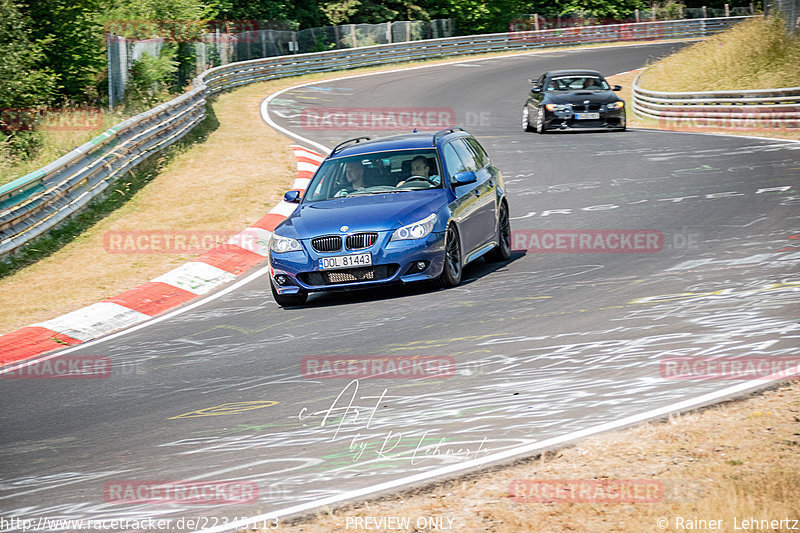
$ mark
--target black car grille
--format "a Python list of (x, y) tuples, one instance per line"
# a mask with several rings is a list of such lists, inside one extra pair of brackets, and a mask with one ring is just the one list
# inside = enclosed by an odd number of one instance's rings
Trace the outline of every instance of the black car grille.
[(602, 104), (592, 103), (593, 104), (577, 105), (573, 105), (573, 112), (579, 112), (600, 111), (603, 106)]
[(392, 277), (399, 267), (397, 264), (384, 265), (325, 271), (307, 272), (298, 274), (298, 278), (305, 284), (313, 286), (335, 285), (336, 284), (383, 280)]
[(312, 247), (319, 252), (336, 252), (342, 250), (342, 240), (340, 236), (324, 236), (311, 239)]
[(346, 238), (346, 247), (351, 250), (357, 250), (367, 248), (373, 245), (377, 241), (378, 235), (377, 233), (358, 233), (356, 234), (348, 235)]

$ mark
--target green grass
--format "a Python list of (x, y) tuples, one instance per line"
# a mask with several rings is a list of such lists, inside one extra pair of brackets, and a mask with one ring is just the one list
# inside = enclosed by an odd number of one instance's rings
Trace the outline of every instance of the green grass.
[(641, 75), (640, 84), (643, 88), (662, 91), (689, 92), (719, 90), (768, 89), (800, 86), (800, 34), (793, 37), (786, 32), (784, 20), (775, 18), (759, 18), (745, 21), (724, 32), (689, 47), (655, 64)]

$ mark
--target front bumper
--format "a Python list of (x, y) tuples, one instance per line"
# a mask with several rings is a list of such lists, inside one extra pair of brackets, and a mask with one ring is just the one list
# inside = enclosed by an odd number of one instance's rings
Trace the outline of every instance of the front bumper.
[[(424, 239), (396, 241), (389, 241), (392, 232), (378, 232), (379, 236), (375, 244), (368, 248), (356, 250), (344, 250), (334, 253), (320, 253), (311, 248), (311, 239), (301, 239), (303, 250), (277, 254), (270, 251), (269, 260), (269, 274), (273, 285), (279, 294), (295, 294), (299, 292), (332, 291), (349, 290), (396, 283), (407, 283), (434, 279), (441, 275), (444, 265), (444, 232), (433, 232)], [(323, 271), (319, 269), (319, 258), (362, 253), (370, 253), (372, 257), (372, 267), (349, 268)], [(421, 261), (427, 262), (427, 267), (421, 271), (416, 271), (415, 264)]]
[[(544, 124), (546, 129), (611, 129), (622, 128), (626, 126), (625, 113), (625, 108), (615, 110), (611, 110), (603, 109), (599, 110), (583, 111), (566, 110), (562, 111), (545, 111)], [(580, 119), (576, 118), (576, 113), (588, 113), (586, 112), (599, 113), (599, 119)]]

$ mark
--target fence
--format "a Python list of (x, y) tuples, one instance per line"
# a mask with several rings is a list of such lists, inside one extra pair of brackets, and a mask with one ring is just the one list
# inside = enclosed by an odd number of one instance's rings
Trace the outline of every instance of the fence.
[(415, 60), (492, 52), (506, 52), (582, 43), (703, 37), (722, 30), (743, 18), (726, 18), (615, 25), (481, 35), (416, 41), (352, 49), (274, 57), (228, 64), (208, 70), (194, 80), (195, 88), (182, 96), (123, 122), (43, 168), (0, 187), (0, 257), (10, 254), (71, 216), (100, 195), (125, 172), (183, 136), (205, 117), (205, 99), (218, 92), (250, 83), (317, 72), (326, 72)]
[(632, 89), (632, 108), (637, 115), (658, 120), (672, 128), (713, 126), (735, 128), (800, 128), (800, 87), (763, 90), (685, 92), (665, 92), (643, 89), (639, 84), (640, 73), (634, 81)]
[(765, 13), (768, 15), (782, 16), (786, 22), (787, 30), (791, 33), (796, 34), (800, 33), (800, 0), (765, 0)]
[(686, 8), (679, 4), (671, 4), (671, 7), (635, 10), (627, 17), (619, 19), (609, 19), (597, 18), (588, 11), (582, 10), (554, 15), (528, 14), (520, 18), (510, 21), (509, 31), (518, 31), (563, 28), (578, 26), (603, 25), (674, 20), (728, 17), (751, 16), (755, 14), (755, 6), (751, 2), (748, 6), (738, 7), (731, 7), (727, 4), (722, 8)]
[(152, 34), (165, 33), (169, 36), (140, 40), (129, 39), (122, 35), (109, 32), (106, 37), (108, 61), (109, 105), (113, 108), (123, 100), (131, 66), (146, 53), (152, 56), (158, 56), (166, 42), (178, 42), (183, 48), (182, 55), (192, 57), (194, 70), (188, 77), (193, 77), (214, 66), (224, 65), (232, 62), (285, 55), (351, 48), (435, 38), (449, 37), (453, 35), (453, 23), (448, 18), (430, 21), (402, 21), (377, 24), (353, 24), (313, 28), (297, 31), (271, 28), (272, 24), (255, 21), (237, 21), (220, 25), (215, 31), (207, 33), (197, 32), (198, 21), (167, 21), (137, 24), (131, 21), (121, 21), (108, 24), (108, 28), (115, 31), (126, 30), (136, 34), (148, 31)]

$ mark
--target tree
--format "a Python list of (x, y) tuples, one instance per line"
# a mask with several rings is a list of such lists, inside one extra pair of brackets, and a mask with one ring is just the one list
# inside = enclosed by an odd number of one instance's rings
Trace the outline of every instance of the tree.
[(42, 66), (56, 74), (58, 80), (59, 100), (83, 103), (96, 99), (98, 80), (105, 66), (105, 57), (102, 27), (100, 21), (100, 0), (24, 0), (22, 12), (27, 14), (32, 22), (32, 38), (40, 44), (45, 55)]
[(12, 0), (0, 0), (0, 81), (0, 109), (42, 106), (49, 105), (55, 96), (57, 76), (46, 65), (45, 46), (50, 43), (35, 41), (31, 27), (32, 21), (19, 10)]

